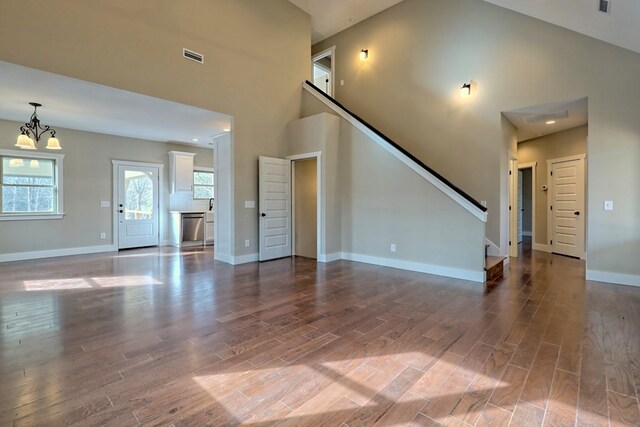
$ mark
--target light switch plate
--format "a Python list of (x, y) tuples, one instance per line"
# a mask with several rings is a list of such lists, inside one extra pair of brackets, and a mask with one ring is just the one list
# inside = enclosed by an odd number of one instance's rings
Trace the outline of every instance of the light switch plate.
[(108, 201), (101, 201), (101, 207), (110, 207), (110, 202)]
[(255, 208), (256, 206), (255, 201), (245, 201), (245, 208)]
[(613, 211), (613, 201), (609, 200), (605, 200), (604, 203), (604, 210), (607, 211)]

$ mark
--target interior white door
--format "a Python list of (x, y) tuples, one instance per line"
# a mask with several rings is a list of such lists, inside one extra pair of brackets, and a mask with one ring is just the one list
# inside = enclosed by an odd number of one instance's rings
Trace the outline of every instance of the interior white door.
[(291, 256), (292, 252), (291, 235), (291, 161), (286, 159), (259, 157), (259, 207), (260, 211), (259, 226), (259, 257), (260, 261)]
[(559, 254), (580, 258), (584, 257), (585, 227), (584, 169), (584, 158), (575, 158), (568, 160), (550, 160), (550, 175), (552, 186), (550, 213), (551, 217), (551, 244), (552, 252)]
[(518, 243), (521, 243), (523, 240), (523, 172), (520, 170), (518, 170), (518, 200), (517, 202), (518, 206), (517, 210), (518, 232), (517, 230)]
[(124, 165), (118, 165), (117, 173), (118, 197), (116, 214), (118, 215), (118, 248), (120, 249), (149, 246), (155, 246), (159, 244), (159, 208), (158, 204), (159, 168), (155, 167)]

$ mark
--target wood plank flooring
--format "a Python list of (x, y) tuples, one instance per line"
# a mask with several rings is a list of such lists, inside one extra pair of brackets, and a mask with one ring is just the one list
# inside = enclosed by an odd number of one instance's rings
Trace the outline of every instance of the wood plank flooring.
[(233, 266), (214, 262), (212, 248), (152, 248), (104, 254), (0, 264), (0, 426), (131, 425), (199, 426), (203, 425), (298, 426), (446, 425), (451, 426), (640, 426), (640, 289), (585, 281), (583, 261), (531, 251), (525, 244), (518, 259), (512, 259), (503, 278), (485, 288), (480, 284), (346, 261), (323, 264), (300, 258)]

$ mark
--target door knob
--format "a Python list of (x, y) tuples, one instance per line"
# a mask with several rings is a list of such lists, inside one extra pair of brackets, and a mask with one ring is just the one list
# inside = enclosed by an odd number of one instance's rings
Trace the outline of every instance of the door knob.
[(119, 207), (123, 207), (123, 204), (119, 204)]
[(121, 209), (120, 208), (119, 213), (123, 213), (123, 210)]
[(261, 217), (266, 217), (266, 213), (261, 213)]
[(574, 215), (579, 216), (580, 214), (580, 212), (579, 211), (575, 211), (574, 214)]

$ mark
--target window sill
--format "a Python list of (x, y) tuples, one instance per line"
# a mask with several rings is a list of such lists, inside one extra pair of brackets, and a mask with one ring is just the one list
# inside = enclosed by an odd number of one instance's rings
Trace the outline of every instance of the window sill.
[(58, 220), (63, 219), (65, 213), (53, 213), (49, 214), (43, 213), (38, 213), (36, 214), (0, 214), (0, 221), (14, 221), (37, 220)]

